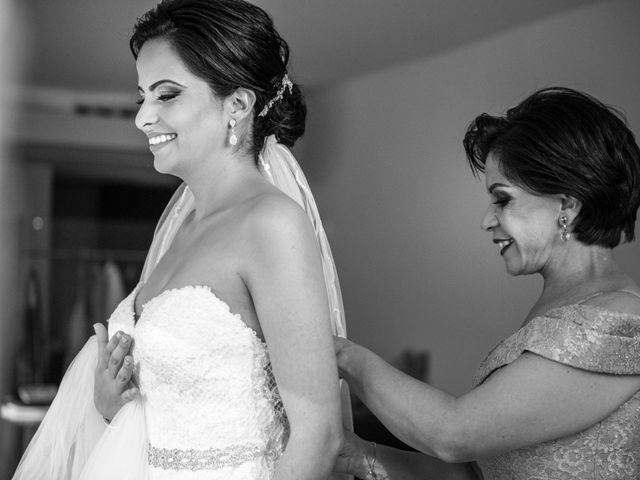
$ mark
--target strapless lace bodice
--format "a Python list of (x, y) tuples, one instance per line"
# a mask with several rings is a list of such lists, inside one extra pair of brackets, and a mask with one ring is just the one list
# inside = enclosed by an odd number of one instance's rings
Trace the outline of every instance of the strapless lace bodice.
[(189, 286), (166, 291), (149, 301), (143, 308), (139, 321), (135, 323), (133, 306), (138, 287), (116, 309), (109, 321), (109, 335), (121, 329), (134, 337), (134, 359), (137, 369), (136, 374), (145, 407), (149, 442), (149, 460), (153, 479), (222, 479), (265, 480), (271, 478), (275, 462), (283, 450), (288, 434), (288, 425), (272, 373), (265, 343), (206, 286)]
[[(534, 318), (525, 326), (499, 344), (488, 356), (478, 370), (474, 384), (479, 385), (493, 372), (517, 359), (523, 352), (529, 351), (554, 361), (592, 372), (616, 375), (640, 375), (640, 317), (585, 305), (570, 305), (552, 310), (544, 316)], [(627, 480), (640, 478), (640, 390), (603, 420), (581, 432), (559, 439), (519, 449), (479, 461), (486, 480), (527, 480), (538, 479), (583, 480), (592, 479)]]

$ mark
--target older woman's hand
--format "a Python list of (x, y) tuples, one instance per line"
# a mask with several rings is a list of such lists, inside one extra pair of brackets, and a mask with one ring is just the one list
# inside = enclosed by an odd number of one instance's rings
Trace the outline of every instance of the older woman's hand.
[(344, 373), (346, 369), (346, 365), (348, 361), (348, 352), (350, 348), (354, 345), (351, 341), (347, 339), (342, 337), (334, 336), (334, 346), (338, 368), (341, 377), (344, 377)]
[(132, 338), (120, 331), (109, 340), (106, 328), (101, 324), (94, 325), (98, 346), (98, 363), (95, 371), (94, 400), (95, 407), (105, 420), (109, 421), (113, 418), (123, 405), (135, 398), (138, 393), (138, 389), (132, 381), (133, 367), (133, 359), (130, 353)]
[(334, 468), (334, 473), (343, 474), (354, 475), (360, 478), (365, 478), (368, 472), (369, 464), (367, 454), (369, 453), (367, 449), (371, 449), (372, 443), (363, 440), (350, 430), (344, 429), (343, 434), (343, 442), (337, 459)]
[(354, 374), (362, 360), (363, 355), (369, 352), (366, 348), (354, 342), (342, 337), (334, 336), (334, 347), (336, 355), (336, 359), (340, 377), (350, 382), (351, 378), (350, 377)]

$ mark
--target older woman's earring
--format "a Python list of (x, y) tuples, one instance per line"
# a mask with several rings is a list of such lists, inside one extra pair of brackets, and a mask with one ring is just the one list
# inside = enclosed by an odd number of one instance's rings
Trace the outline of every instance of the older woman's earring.
[(236, 137), (235, 130), (236, 120), (234, 119), (230, 119), (229, 124), (230, 130), (231, 128), (229, 139), (229, 144), (233, 146), (237, 144), (238, 140), (237, 135)]
[(560, 237), (563, 242), (567, 242), (570, 238), (570, 234), (567, 229), (568, 219), (566, 216), (561, 216), (559, 219), (559, 223), (561, 228)]

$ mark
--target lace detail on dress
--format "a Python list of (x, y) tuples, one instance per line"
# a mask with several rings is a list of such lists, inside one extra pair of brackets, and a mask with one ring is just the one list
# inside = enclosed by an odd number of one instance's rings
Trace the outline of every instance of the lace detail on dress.
[[(474, 386), (482, 383), (493, 371), (514, 361), (525, 351), (530, 351), (555, 361), (594, 372), (614, 374), (640, 374), (640, 316), (609, 311), (598, 307), (583, 305), (572, 305), (551, 310), (545, 316), (532, 319), (529, 323), (499, 344), (487, 357), (480, 367), (474, 380)], [(638, 392), (601, 422), (575, 435), (510, 452), (478, 462), (486, 480), (526, 480), (537, 479), (572, 480), (597, 479), (619, 480), (640, 478), (640, 392)]]
[[(288, 440), (289, 426), (272, 371), (265, 343), (206, 286), (190, 286), (166, 291), (151, 300), (144, 306), (137, 324), (133, 326), (133, 300), (138, 289), (114, 313), (110, 322), (110, 330), (123, 329), (134, 336), (134, 358), (139, 371), (139, 387), (144, 400), (149, 441), (152, 479), (263, 480), (271, 478), (275, 465)], [(258, 452), (254, 457), (245, 452), (238, 456), (237, 449), (248, 445)], [(164, 456), (164, 461), (157, 458), (160, 451)]]

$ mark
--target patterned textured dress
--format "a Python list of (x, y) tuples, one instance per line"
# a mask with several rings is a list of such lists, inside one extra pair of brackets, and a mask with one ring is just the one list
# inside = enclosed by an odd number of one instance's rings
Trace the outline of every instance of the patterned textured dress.
[(134, 337), (134, 357), (139, 367), (138, 378), (146, 419), (148, 439), (148, 477), (152, 480), (265, 480), (272, 478), (275, 463), (283, 451), (288, 435), (288, 424), (272, 373), (265, 343), (206, 286), (188, 286), (163, 292), (146, 303), (138, 321), (134, 324), (134, 302), (139, 286), (115, 310), (109, 321), (110, 335), (121, 329)]
[[(474, 380), (474, 385), (479, 385), (494, 371), (516, 360), (523, 352), (528, 351), (563, 364), (593, 372), (620, 375), (640, 375), (640, 316), (610, 311), (599, 307), (576, 304), (553, 309), (543, 316), (535, 318), (514, 334), (503, 341), (491, 352), (481, 365)], [(640, 390), (604, 420), (575, 435), (516, 450), (478, 462), (486, 480), (576, 480), (605, 479), (609, 480), (640, 479)]]

